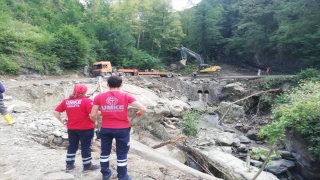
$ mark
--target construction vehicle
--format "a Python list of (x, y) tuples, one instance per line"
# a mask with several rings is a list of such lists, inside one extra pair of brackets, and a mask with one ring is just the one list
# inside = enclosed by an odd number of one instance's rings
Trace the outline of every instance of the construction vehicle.
[(99, 76), (103, 76), (101, 77), (107, 76), (111, 76), (112, 74), (122, 76), (131, 76), (138, 75), (138, 70), (136, 69), (122, 69), (124, 68), (119, 69), (115, 67), (113, 67), (110, 61), (101, 61), (93, 63), (92, 74), (94, 77)]
[(93, 63), (92, 70), (92, 74), (94, 77), (99, 76), (111, 76), (113, 72), (114, 74), (116, 71), (112, 66), (110, 61), (101, 61)]
[(198, 54), (182, 46), (180, 50), (181, 50), (181, 52), (182, 60), (178, 61), (184, 66), (186, 66), (187, 56), (188, 54), (192, 56), (198, 60), (199, 62), (199, 66), (197, 70), (198, 73), (214, 73), (215, 75), (219, 75), (222, 68), (219, 66), (213, 66), (206, 64), (204, 64), (204, 61), (202, 57)]
[(151, 75), (163, 77), (173, 77), (173, 73), (169, 72), (154, 72), (156, 71), (150, 72), (139, 72), (139, 70), (137, 69), (126, 69), (121, 67), (119, 68), (113, 67), (110, 61), (101, 61), (93, 63), (92, 74), (95, 77), (100, 76), (104, 77), (105, 76), (117, 75), (122, 76), (130, 76), (147, 75)]

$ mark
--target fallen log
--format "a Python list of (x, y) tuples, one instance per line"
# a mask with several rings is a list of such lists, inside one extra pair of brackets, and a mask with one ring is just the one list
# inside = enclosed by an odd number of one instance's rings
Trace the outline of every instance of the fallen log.
[(284, 91), (280, 88), (276, 88), (278, 89), (272, 89), (264, 91), (261, 91), (250, 95), (236, 101), (231, 103), (230, 105), (234, 104), (249, 98), (254, 96), (259, 95), (264, 93), (268, 93), (273, 92)]
[(154, 149), (156, 149), (166, 145), (169, 144), (175, 143), (179, 141), (187, 139), (187, 136), (183, 136), (179, 137), (175, 139), (163, 142), (157, 145), (151, 147)]
[(229, 111), (232, 105), (244, 100), (245, 100), (251, 97), (259, 95), (265, 93), (276, 92), (281, 91), (285, 91), (285, 89), (279, 88), (275, 89), (272, 89), (264, 91), (261, 91), (250, 95), (238, 100), (233, 102), (229, 104), (229, 106), (227, 110), (220, 119), (219, 122), (220, 123), (224, 118)]

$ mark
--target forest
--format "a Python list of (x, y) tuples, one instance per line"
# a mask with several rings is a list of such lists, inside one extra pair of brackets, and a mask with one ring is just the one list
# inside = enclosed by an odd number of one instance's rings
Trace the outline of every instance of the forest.
[(273, 70), (281, 72), (296, 72), (308, 67), (319, 68), (320, 52), (320, 1), (314, 0), (203, 0), (194, 7), (181, 11), (176, 11), (172, 8), (170, 0), (87, 0), (81, 3), (77, 0), (0, 0), (0, 74), (18, 74), (31, 71), (43, 74), (55, 74), (60, 71), (75, 71), (80, 70), (86, 65), (96, 61), (107, 60), (118, 66), (142, 69), (151, 68), (164, 69), (168, 64), (177, 62), (181, 59), (180, 50), (182, 45), (201, 55), (207, 64), (222, 63), (228, 63), (244, 66), (249, 65), (262, 68), (270, 66)]

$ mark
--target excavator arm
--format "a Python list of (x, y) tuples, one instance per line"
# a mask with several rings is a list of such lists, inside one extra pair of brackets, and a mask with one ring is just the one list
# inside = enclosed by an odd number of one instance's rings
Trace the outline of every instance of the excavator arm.
[(188, 54), (192, 56), (198, 60), (199, 61), (199, 65), (205, 64), (204, 63), (204, 61), (202, 57), (198, 54), (182, 46), (180, 50), (181, 50), (182, 61), (181, 59), (180, 62), (180, 63), (185, 66), (186, 65), (187, 57)]
[(204, 64), (204, 61), (202, 57), (198, 54), (182, 46), (181, 48), (181, 52), (182, 60), (178, 61), (184, 66), (186, 66), (187, 56), (188, 54), (192, 56), (198, 60), (199, 62), (199, 66), (197, 71), (201, 73), (214, 73), (219, 74), (219, 73), (222, 68), (219, 66), (211, 66), (207, 64)]

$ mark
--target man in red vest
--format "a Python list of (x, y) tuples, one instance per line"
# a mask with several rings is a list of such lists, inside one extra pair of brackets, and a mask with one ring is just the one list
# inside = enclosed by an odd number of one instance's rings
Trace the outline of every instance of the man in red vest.
[(266, 76), (269, 76), (270, 68), (269, 66), (266, 70)]
[(100, 159), (102, 178), (104, 180), (110, 180), (113, 174), (113, 170), (109, 168), (111, 163), (109, 161), (112, 145), (113, 138), (116, 140), (117, 168), (117, 173), (118, 180), (131, 180), (132, 176), (128, 175), (127, 170), (127, 162), (128, 164), (127, 156), (130, 146), (130, 121), (128, 118), (128, 109), (129, 105), (135, 107), (140, 110), (135, 114), (138, 116), (142, 116), (146, 111), (146, 107), (140, 103), (131, 95), (122, 91), (121, 92), (122, 84), (122, 78), (119, 76), (110, 76), (107, 81), (108, 83), (109, 91), (100, 94), (95, 97), (93, 103), (93, 107), (91, 111), (91, 115), (92, 119), (97, 119), (98, 111), (101, 110), (102, 119), (102, 123), (100, 132), (101, 142), (101, 154)]

